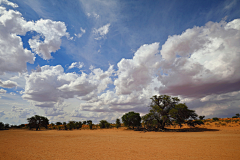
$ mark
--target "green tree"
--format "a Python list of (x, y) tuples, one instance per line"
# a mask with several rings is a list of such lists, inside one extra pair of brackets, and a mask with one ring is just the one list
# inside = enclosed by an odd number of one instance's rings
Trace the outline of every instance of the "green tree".
[(36, 128), (36, 132), (39, 128), (40, 131), (40, 127), (45, 127), (47, 129), (49, 122), (48, 118), (42, 116), (36, 115), (30, 118), (27, 118), (28, 122), (28, 125), (30, 129), (32, 128)]
[(120, 119), (116, 119), (116, 127), (117, 129), (121, 126)]
[(212, 121), (219, 121), (219, 119), (220, 118), (216, 117), (211, 118), (214, 120)]
[(83, 121), (83, 124), (86, 125), (88, 123), (85, 121)]
[(173, 97), (166, 95), (162, 95), (158, 96), (156, 95), (151, 98), (152, 101), (149, 107), (150, 108), (150, 112), (143, 118), (145, 121), (153, 123), (153, 122), (156, 123), (156, 129), (161, 129), (161, 130), (165, 129), (166, 124), (167, 125), (171, 125), (173, 121), (181, 127), (184, 122), (185, 124), (185, 120), (190, 119), (196, 119), (197, 115), (194, 110), (189, 110), (187, 106), (185, 104), (179, 103), (180, 101), (181, 100), (177, 97)]
[(110, 123), (109, 123), (105, 120), (101, 120), (99, 124), (100, 128), (109, 128), (110, 127)]
[(179, 103), (181, 104), (176, 104), (174, 108), (172, 108), (169, 112), (170, 117), (172, 118), (176, 125), (177, 123), (180, 127), (181, 128), (183, 123), (185, 123), (185, 120), (190, 119), (188, 118), (195, 119), (196, 119), (197, 115), (194, 110), (189, 110), (187, 106), (185, 104)]
[(136, 127), (142, 126), (141, 125), (141, 118), (139, 113), (136, 113), (132, 111), (133, 112), (129, 112), (123, 115), (122, 118), (122, 122), (125, 124), (123, 125), (129, 128), (132, 127), (133, 130), (135, 126)]

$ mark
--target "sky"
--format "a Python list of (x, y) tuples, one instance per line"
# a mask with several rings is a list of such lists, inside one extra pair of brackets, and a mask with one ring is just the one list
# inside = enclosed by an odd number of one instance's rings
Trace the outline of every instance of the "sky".
[(14, 124), (28, 123), (26, 119), (36, 114), (47, 117), (52, 122), (64, 122), (72, 120), (76, 121), (91, 120), (96, 123), (103, 119), (113, 123), (125, 113), (131, 111), (138, 112), (142, 116), (149, 112), (150, 98), (154, 95), (165, 95), (176, 96), (191, 109), (196, 111), (197, 115), (203, 115), (207, 118), (218, 117), (231, 117), (240, 112), (240, 0), (210, 0), (206, 1), (198, 0), (156, 0), (152, 1), (138, 0), (117, 0), (113, 1), (105, 0), (73, 0), (69, 1), (61, 0), (0, 0), (0, 121), (5, 123)]

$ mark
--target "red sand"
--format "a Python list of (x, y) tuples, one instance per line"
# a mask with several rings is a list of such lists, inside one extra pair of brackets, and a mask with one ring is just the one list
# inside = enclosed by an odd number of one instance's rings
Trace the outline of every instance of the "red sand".
[(52, 130), (39, 131), (19, 130), (8, 130), (0, 131), (0, 160), (37, 159), (41, 159), (45, 160), (50, 159), (117, 159), (169, 159), (214, 159), (235, 160), (240, 158), (240, 126), (235, 125), (234, 127), (210, 127), (208, 128), (220, 130), (218, 131), (190, 132), (144, 132), (121, 129), (109, 129), (87, 130), (62, 131)]

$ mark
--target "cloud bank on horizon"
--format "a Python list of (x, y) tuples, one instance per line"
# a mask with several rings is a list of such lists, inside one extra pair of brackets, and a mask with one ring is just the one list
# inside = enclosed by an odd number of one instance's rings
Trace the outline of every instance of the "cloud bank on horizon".
[[(110, 2), (102, 1), (91, 2), (85, 1), (73, 1), (66, 4), (56, 3), (54, 1), (33, 3), (29, 1), (18, 2), (5, 0), (0, 0), (0, 116), (0, 120), (9, 123), (25, 123), (26, 118), (35, 114), (39, 114), (49, 117), (51, 122), (73, 120), (85, 120), (90, 119), (97, 123), (103, 119), (113, 122), (124, 113), (130, 111), (140, 112), (142, 116), (147, 112), (150, 99), (153, 95), (167, 94), (173, 96), (179, 96), (183, 102), (196, 111), (199, 115), (229, 117), (240, 111), (240, 20), (238, 8), (240, 1), (222, 1), (217, 4), (218, 8), (213, 8), (201, 13), (191, 11), (193, 15), (191, 24), (186, 24), (184, 29), (174, 29), (165, 22), (175, 23), (161, 16), (166, 14), (153, 9), (152, 14), (148, 14), (144, 17), (128, 10), (134, 9), (138, 12), (147, 10), (156, 5), (144, 2), (133, 4), (129, 2), (119, 1)], [(207, 14), (209, 19), (201, 19), (201, 25), (195, 25), (194, 21), (199, 22), (200, 18), (196, 18), (197, 14)], [(51, 10), (57, 12), (63, 11), (64, 6), (68, 14), (62, 13), (60, 17), (52, 14)], [(163, 20), (165, 26), (157, 26), (155, 20), (149, 17)], [(213, 14), (213, 10), (223, 17), (217, 17)], [(189, 19), (181, 18), (187, 23)], [(175, 6), (180, 4), (165, 4)], [(173, 12), (173, 17), (179, 12)], [(73, 7), (79, 7), (77, 11)], [(135, 23), (130, 22), (131, 18)], [(157, 13), (159, 17), (154, 17)], [(141, 16), (142, 20), (138, 20)]]

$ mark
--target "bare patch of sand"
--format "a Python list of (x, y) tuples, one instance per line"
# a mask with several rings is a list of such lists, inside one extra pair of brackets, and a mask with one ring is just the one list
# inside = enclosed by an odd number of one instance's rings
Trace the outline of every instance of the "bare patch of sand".
[(79, 130), (69, 131), (46, 130), (42, 131), (16, 130), (10, 130), (0, 131), (0, 160), (24, 159), (22, 160), (31, 159), (65, 159), (63, 160), (70, 159), (229, 159), (239, 159), (240, 155), (240, 126), (236, 125), (232, 127), (222, 127), (208, 126), (209, 130), (198, 132), (145, 132), (126, 130), (122, 128), (118, 129)]

